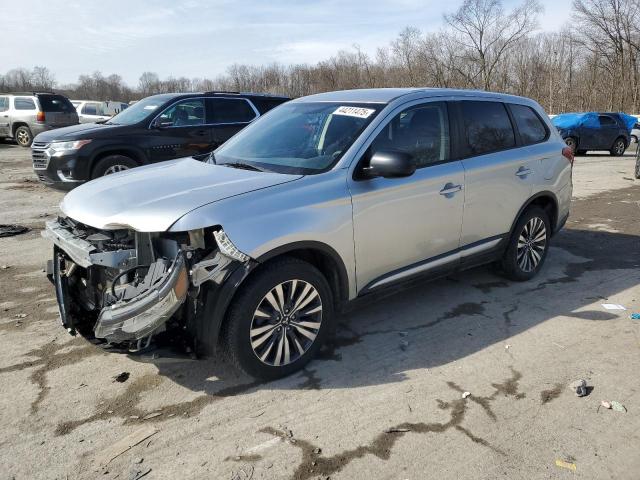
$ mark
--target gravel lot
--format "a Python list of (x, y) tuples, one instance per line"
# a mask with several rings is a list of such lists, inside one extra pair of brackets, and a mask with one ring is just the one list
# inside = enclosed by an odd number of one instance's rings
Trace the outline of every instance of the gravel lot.
[[(532, 282), (517, 284), (503, 280), (486, 267), (415, 287), (343, 315), (336, 342), (303, 372), (283, 380), (261, 384), (239, 374), (221, 360), (196, 361), (138, 358), (106, 353), (83, 340), (69, 337), (58, 322), (54, 293), (42, 270), (52, 248), (39, 234), (47, 217), (55, 216), (62, 194), (39, 185), (31, 171), (28, 151), (9, 144), (0, 144), (0, 223), (20, 223), (33, 229), (28, 234), (0, 239), (0, 347), (0, 479), (136, 478), (148, 471), (144, 479), (363, 479), (540, 479), (547, 478), (636, 479), (640, 470), (640, 399), (638, 381), (640, 369), (640, 321), (630, 320), (630, 312), (640, 312), (640, 190), (633, 178), (633, 154), (618, 159), (604, 154), (576, 158), (575, 197), (568, 226), (555, 239), (542, 274)], [(569, 389), (570, 382), (583, 377), (592, 389), (588, 397), (578, 398)], [(602, 400), (617, 400), (627, 408), (626, 413), (598, 408)], [(118, 456), (129, 435), (148, 438)], [(627, 311), (604, 310), (601, 303), (622, 303)], [(131, 376), (121, 384), (112, 378), (125, 370)]]

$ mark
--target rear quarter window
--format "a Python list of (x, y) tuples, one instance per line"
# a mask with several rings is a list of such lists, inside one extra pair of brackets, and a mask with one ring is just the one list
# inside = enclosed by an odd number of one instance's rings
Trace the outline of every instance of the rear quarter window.
[(289, 100), (285, 98), (256, 97), (250, 99), (255, 106), (261, 114), (263, 114)]
[(530, 145), (544, 141), (547, 137), (547, 129), (542, 121), (532, 108), (522, 105), (510, 104), (511, 111), (518, 129), (520, 135), (520, 139), (523, 145)]
[(0, 97), (0, 112), (3, 112), (8, 110), (9, 108), (9, 98), (7, 97)]
[(488, 101), (461, 101), (461, 108), (463, 127), (463, 137), (466, 141), (468, 151), (470, 155), (475, 156), (507, 149), (515, 147), (515, 134), (505, 106), (501, 103)]
[(69, 100), (65, 97), (58, 95), (39, 95), (38, 99), (40, 103), (41, 107), (44, 112), (59, 112), (70, 113), (75, 111), (75, 109)]
[(17, 110), (34, 110), (36, 109), (35, 102), (30, 98), (15, 98), (14, 101), (14, 108)]
[(252, 121), (256, 117), (256, 113), (247, 101), (242, 99), (209, 98), (211, 110), (212, 123), (244, 123)]

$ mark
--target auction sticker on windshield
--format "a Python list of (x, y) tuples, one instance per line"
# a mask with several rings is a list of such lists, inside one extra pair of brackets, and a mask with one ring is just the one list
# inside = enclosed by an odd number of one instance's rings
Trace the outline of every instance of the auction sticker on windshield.
[(355, 117), (360, 118), (368, 118), (371, 114), (375, 112), (375, 110), (366, 108), (349, 106), (339, 106), (332, 114), (338, 115), (342, 115)]

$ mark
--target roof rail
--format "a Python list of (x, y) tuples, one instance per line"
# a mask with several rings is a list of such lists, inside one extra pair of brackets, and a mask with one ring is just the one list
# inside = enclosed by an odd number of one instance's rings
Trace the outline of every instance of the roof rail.
[(210, 95), (213, 94), (231, 94), (240, 95), (241, 93), (242, 92), (234, 91), (227, 91), (219, 90), (217, 91), (208, 91), (203, 93), (208, 94)]
[(0, 94), (5, 95), (12, 95), (29, 96), (33, 96), (39, 94), (48, 94), (55, 95), (55, 93), (54, 92), (40, 91), (33, 91), (29, 92), (12, 92), (0, 93)]

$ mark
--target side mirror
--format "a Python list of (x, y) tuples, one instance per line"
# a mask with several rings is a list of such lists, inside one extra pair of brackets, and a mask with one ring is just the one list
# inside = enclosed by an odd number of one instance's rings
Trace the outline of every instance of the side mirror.
[(154, 120), (151, 126), (156, 129), (160, 129), (169, 127), (173, 125), (173, 121), (163, 121), (159, 118), (155, 119), (157, 120)]
[(412, 175), (416, 169), (416, 164), (412, 156), (405, 152), (389, 150), (390, 151), (378, 151), (372, 156), (369, 162), (369, 166), (364, 168), (363, 172), (365, 176), (370, 178), (374, 177), (395, 178), (407, 177)]

